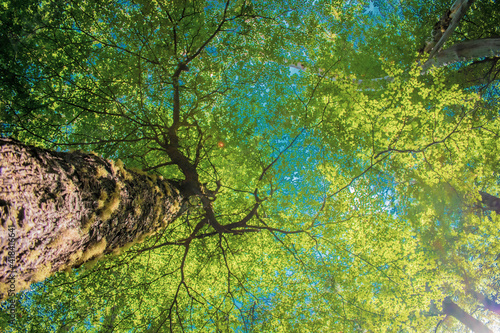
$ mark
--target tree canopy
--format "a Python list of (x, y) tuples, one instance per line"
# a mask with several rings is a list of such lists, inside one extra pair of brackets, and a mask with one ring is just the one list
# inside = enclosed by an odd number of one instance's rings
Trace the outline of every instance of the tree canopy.
[[(27, 289), (19, 283), (16, 294), (2, 303), (0, 327), (16, 332), (376, 332), (485, 331), (500, 327), (499, 215), (500, 211), (499, 152), (499, 40), (500, 3), (492, 1), (332, 1), (177, 1), (109, 0), (31, 1), (9, 0), (1, 2), (0, 97), (1, 134), (27, 144), (61, 153), (73, 151), (101, 156), (149, 181), (154, 178), (169, 180), (182, 191), (182, 214), (162, 228), (110, 254), (57, 273)], [(13, 227), (2, 214), (2, 265), (7, 265), (9, 228)], [(0, 209), (6, 215), (6, 193), (0, 193)], [(116, 217), (122, 205), (108, 213)], [(443, 35), (442, 46), (434, 46)]]

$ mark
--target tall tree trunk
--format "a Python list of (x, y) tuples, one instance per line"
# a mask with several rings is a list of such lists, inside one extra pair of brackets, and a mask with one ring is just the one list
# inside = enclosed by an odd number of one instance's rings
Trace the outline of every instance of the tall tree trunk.
[(494, 333), (490, 329), (481, 322), (473, 317), (462, 309), (448, 297), (442, 302), (442, 305), (444, 314), (454, 317), (466, 326), (476, 333)]
[(472, 291), (471, 293), (477, 300), (483, 304), (484, 308), (499, 315), (500, 315), (500, 304), (498, 304), (493, 300), (490, 299), (481, 293), (479, 292)]
[(494, 211), (498, 214), (500, 214), (500, 198), (494, 196), (484, 192), (479, 192), (481, 196), (480, 208), (484, 210), (489, 210)]
[(185, 198), (173, 182), (135, 170), (125, 168), (121, 162), (108, 161), (96, 155), (79, 152), (57, 152), (26, 145), (12, 139), (0, 138), (0, 248), (2, 255), (0, 261), (0, 299), (26, 288), (32, 283), (42, 280), (57, 271), (78, 266), (87, 261), (99, 258), (112, 252), (118, 253), (120, 249), (139, 241), (165, 227), (183, 213)]

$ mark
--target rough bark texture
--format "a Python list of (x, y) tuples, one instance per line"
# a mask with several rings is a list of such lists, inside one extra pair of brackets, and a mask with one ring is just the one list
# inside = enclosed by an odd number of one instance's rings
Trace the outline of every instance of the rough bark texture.
[(79, 266), (86, 261), (96, 259), (137, 242), (165, 227), (183, 212), (184, 199), (174, 182), (123, 167), (121, 161), (113, 162), (92, 154), (77, 152), (57, 152), (25, 145), (15, 140), (0, 138), (0, 249), (2, 253), (0, 261), (0, 299), (12, 294), (13, 283), (17, 292), (28, 287), (30, 283), (39, 281), (60, 270)]
[(494, 333), (490, 329), (481, 322), (473, 317), (462, 309), (455, 303), (449, 298), (447, 298), (442, 302), (443, 309), (443, 313), (450, 316), (454, 317), (466, 326), (476, 333)]

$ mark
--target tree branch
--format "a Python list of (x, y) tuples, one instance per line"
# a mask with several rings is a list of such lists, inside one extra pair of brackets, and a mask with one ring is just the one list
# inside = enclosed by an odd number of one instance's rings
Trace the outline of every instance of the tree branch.
[[(436, 25), (434, 41), (428, 44), (425, 49), (426, 52), (432, 50), (429, 55), (429, 59), (432, 59), (441, 48), (454, 31), (462, 18), (466, 13), (469, 7), (475, 0), (456, 0), (449, 10), (445, 15)], [(444, 32), (441, 30), (445, 28), (446, 29)]]

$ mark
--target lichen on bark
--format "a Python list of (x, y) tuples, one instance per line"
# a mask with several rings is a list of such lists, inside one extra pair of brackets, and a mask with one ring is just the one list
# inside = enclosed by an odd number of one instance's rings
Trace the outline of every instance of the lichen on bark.
[[(174, 183), (145, 173), (124, 167), (123, 163), (110, 161), (96, 155), (82, 152), (58, 152), (26, 145), (15, 140), (0, 137), (0, 245), (2, 253), (0, 264), (0, 298), (5, 298), (9, 278), (15, 273), (16, 292), (26, 288), (31, 283), (39, 281), (58, 271), (79, 266), (86, 262), (113, 252), (118, 253), (119, 249), (135, 242), (146, 234), (150, 235), (165, 227), (183, 212), (185, 199)], [(15, 245), (9, 256), (9, 230), (13, 230)]]

